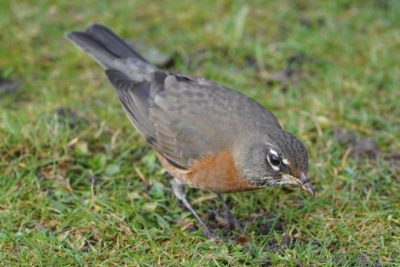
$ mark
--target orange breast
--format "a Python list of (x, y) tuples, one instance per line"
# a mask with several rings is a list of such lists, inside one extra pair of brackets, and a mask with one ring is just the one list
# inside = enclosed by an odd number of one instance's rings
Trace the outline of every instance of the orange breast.
[(209, 155), (193, 162), (188, 170), (182, 170), (178, 169), (172, 165), (164, 158), (160, 155), (158, 155), (161, 163), (166, 170), (177, 179), (183, 183), (195, 188), (215, 192), (235, 192), (252, 190), (259, 188), (256, 186), (248, 183), (248, 182), (245, 178), (241, 177), (235, 166), (233, 158), (231, 154), (228, 150), (224, 150), (217, 155)]

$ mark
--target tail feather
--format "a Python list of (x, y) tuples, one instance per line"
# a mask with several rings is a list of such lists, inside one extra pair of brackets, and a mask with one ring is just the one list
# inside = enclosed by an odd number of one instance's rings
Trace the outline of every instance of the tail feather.
[(101, 43), (102, 43), (105, 48), (110, 51), (115, 55), (120, 58), (135, 58), (144, 62), (148, 63), (148, 61), (144, 58), (115, 34), (110, 30), (104, 26), (97, 24), (93, 24), (86, 29), (86, 33), (91, 35), (95, 39)]
[(117, 57), (109, 51), (100, 43), (99, 43), (89, 35), (83, 32), (72, 32), (67, 34), (66, 33), (66, 38), (79, 48), (86, 52), (97, 62), (105, 69), (113, 68), (113, 62)]
[(81, 49), (88, 53), (93, 58), (104, 68), (107, 69), (120, 68), (120, 64), (115, 61), (118, 59), (129, 59), (130, 62), (140, 62), (141, 66), (149, 64), (142, 56), (130, 47), (121, 39), (110, 30), (101, 25), (93, 24), (87, 28), (85, 32), (77, 32), (77, 31), (66, 34), (66, 38)]

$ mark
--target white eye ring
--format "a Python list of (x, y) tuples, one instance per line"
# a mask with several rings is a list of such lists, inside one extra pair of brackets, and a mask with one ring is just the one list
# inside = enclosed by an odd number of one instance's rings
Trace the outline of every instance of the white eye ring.
[[(281, 163), (281, 161), (280, 161), (278, 153), (274, 150), (270, 149), (269, 154), (267, 157), (269, 163), (273, 169), (273, 170), (278, 171), (280, 170), (279, 166)], [(272, 155), (278, 158), (279, 164), (273, 164), (271, 161), (271, 155)]]
[(270, 154), (276, 155), (274, 156), (279, 156), (277, 152), (275, 150), (271, 149), (269, 151)]

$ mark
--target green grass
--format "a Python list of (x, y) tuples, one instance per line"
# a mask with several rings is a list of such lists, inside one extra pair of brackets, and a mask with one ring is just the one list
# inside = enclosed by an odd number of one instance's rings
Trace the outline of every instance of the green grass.
[[(400, 5), (398, 1), (306, 1), (296, 0), (274, 1), (78, 1), (16, 1), (0, 2), (0, 69), (2, 78), (20, 82), (17, 90), (0, 94), (0, 263), (4, 266), (227, 266), (310, 266), (398, 266), (400, 262), (400, 183), (399, 159), (393, 156), (400, 151)], [(92, 22), (104, 23), (128, 39), (138, 40), (178, 55), (173, 70), (206, 77), (234, 88), (255, 99), (274, 112), (283, 126), (304, 141), (310, 154), (310, 176), (316, 188), (316, 198), (312, 199), (295, 190), (272, 188), (227, 196), (237, 218), (249, 222), (246, 231), (250, 241), (245, 244), (233, 240), (215, 242), (204, 239), (203, 232), (182, 230), (182, 225), (196, 222), (171, 194), (168, 181), (154, 154), (131, 126), (100, 68), (88, 57), (69, 44), (62, 36), (67, 31), (82, 29)], [(367, 160), (361, 152), (340, 144), (333, 133), (339, 129), (359, 139), (352, 144), (370, 138), (378, 143), (379, 154), (376, 160)], [(190, 198), (203, 217), (211, 210), (221, 210), (220, 204), (211, 194), (190, 190)], [(279, 72), (286, 69), (291, 58), (293, 76), (282, 81), (270, 81)], [(58, 108), (71, 109), (78, 118), (65, 118)], [(219, 237), (226, 234), (217, 229)]]

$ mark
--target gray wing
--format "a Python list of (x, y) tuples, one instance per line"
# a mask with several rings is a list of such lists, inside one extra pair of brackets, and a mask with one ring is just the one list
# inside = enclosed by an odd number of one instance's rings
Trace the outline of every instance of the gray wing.
[(145, 81), (137, 82), (132, 80), (125, 74), (117, 70), (106, 70), (107, 75), (114, 87), (125, 110), (134, 126), (148, 141), (154, 148), (176, 166), (183, 169), (188, 167), (192, 161), (204, 155), (216, 153), (222, 149), (233, 145), (227, 142), (235, 139), (228, 137), (236, 134), (251, 123), (280, 128), (279, 124), (273, 115), (256, 102), (236, 92), (201, 78), (192, 77), (158, 71), (151, 73)]
[(254, 124), (263, 126), (280, 128), (279, 124), (273, 115), (256, 102), (235, 91), (233, 91), (204, 79), (159, 71), (110, 30), (102, 25), (93, 24), (82, 32), (77, 31), (66, 34), (67, 39), (86, 52), (104, 68), (109, 79), (117, 92), (122, 105), (133, 125), (148, 141), (154, 148), (173, 164), (182, 168), (188, 167), (191, 161), (205, 155), (218, 152), (223, 148), (232, 147), (228, 140), (236, 140), (230, 135), (236, 135), (244, 130), (249, 125)]

